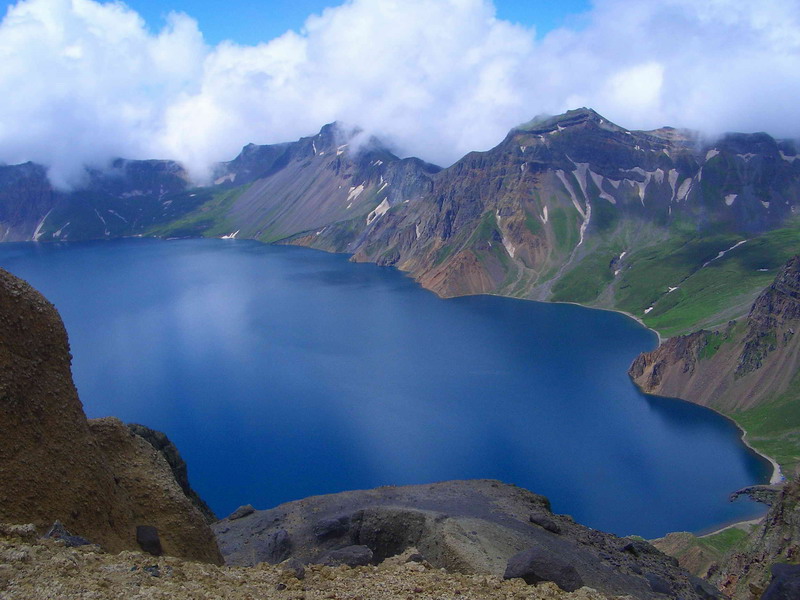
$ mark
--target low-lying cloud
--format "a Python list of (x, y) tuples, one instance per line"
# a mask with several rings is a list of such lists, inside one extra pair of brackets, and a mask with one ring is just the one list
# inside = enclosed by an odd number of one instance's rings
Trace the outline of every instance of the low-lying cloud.
[(302, 32), (291, 32), (253, 47), (226, 42), (210, 48), (190, 15), (172, 14), (161, 32), (153, 33), (136, 13), (121, 3), (102, 4), (89, 0), (24, 0), (11, 8), (0, 26), (0, 162), (13, 163), (31, 160), (48, 165), (52, 181), (64, 187), (78, 182), (84, 164), (100, 166), (113, 157), (178, 159), (200, 180), (213, 162), (231, 159), (244, 144), (285, 142), (315, 132), (322, 124), (336, 120), (358, 125), (393, 144), (398, 152), (446, 165), (470, 150), (491, 148), (512, 126), (538, 115), (587, 105), (627, 128), (688, 127), (714, 134), (728, 130), (765, 131), (781, 137), (800, 137), (800, 5), (797, 0), (763, 0), (756, 4), (732, 0), (597, 0), (578, 30), (560, 29), (538, 37), (535, 31), (497, 19), (491, 0), (351, 0), (308, 19)]

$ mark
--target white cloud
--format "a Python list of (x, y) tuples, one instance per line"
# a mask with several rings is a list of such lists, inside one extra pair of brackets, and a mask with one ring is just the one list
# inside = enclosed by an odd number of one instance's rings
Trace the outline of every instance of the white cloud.
[(562, 28), (538, 39), (533, 31), (497, 19), (490, 0), (352, 0), (308, 19), (304, 32), (291, 33), (251, 48), (228, 43), (207, 47), (193, 19), (174, 13), (163, 31), (153, 35), (136, 13), (121, 4), (100, 4), (90, 0), (24, 0), (11, 9), (0, 26), (0, 161), (34, 160), (51, 166), (51, 177), (60, 184), (72, 183), (82, 163), (99, 164), (113, 156), (177, 158), (201, 178), (212, 161), (231, 159), (245, 142), (272, 143), (294, 139), (336, 119), (359, 125), (397, 145), (399, 151), (446, 165), (472, 149), (485, 149), (497, 143), (511, 126), (544, 112), (554, 113), (585, 104), (629, 128), (652, 128), (668, 124), (718, 133), (725, 130), (765, 130), (775, 135), (800, 137), (796, 100), (800, 95), (800, 5), (797, 0), (764, 0), (756, 6), (735, 0), (597, 0), (579, 32)]

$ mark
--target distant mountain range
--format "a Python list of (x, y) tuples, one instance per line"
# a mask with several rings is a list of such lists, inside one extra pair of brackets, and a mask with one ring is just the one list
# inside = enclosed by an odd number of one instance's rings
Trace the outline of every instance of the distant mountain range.
[[(704, 329), (711, 345), (735, 337), (739, 345), (750, 343), (730, 322), (746, 316), (757, 296), (772, 283), (782, 266), (800, 251), (800, 156), (797, 143), (763, 134), (731, 134), (708, 140), (693, 132), (667, 128), (650, 131), (629, 131), (584, 108), (554, 117), (539, 118), (513, 129), (499, 145), (486, 152), (472, 152), (445, 170), (415, 158), (400, 159), (376, 139), (331, 123), (314, 136), (278, 145), (247, 145), (234, 160), (217, 165), (211, 186), (192, 187), (183, 168), (175, 162), (117, 160), (106, 170), (87, 170), (85, 186), (67, 193), (51, 188), (44, 167), (30, 163), (0, 167), (0, 240), (72, 241), (130, 236), (247, 238), (352, 254), (354, 260), (396, 266), (441, 296), (488, 293), (539, 300), (566, 301), (628, 312), (667, 337)], [(645, 388), (708, 403), (707, 396), (729, 398), (711, 405), (731, 415), (768, 403), (788, 389), (792, 376), (754, 402), (705, 389), (697, 398), (674, 372), (671, 382), (637, 379)], [(800, 366), (794, 352), (782, 352), (779, 339), (773, 357), (785, 354), (781, 368), (795, 374)], [(800, 440), (788, 452), (800, 453)]]

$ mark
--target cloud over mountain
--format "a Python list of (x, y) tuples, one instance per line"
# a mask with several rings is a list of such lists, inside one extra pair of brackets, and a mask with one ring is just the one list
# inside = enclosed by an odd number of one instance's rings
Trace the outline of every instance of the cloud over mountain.
[(209, 48), (190, 15), (171, 14), (163, 31), (153, 33), (136, 13), (121, 4), (102, 4), (89, 0), (24, 0), (10, 9), (0, 27), (0, 162), (32, 160), (49, 165), (52, 180), (61, 185), (75, 184), (84, 163), (101, 165), (111, 157), (167, 157), (181, 160), (201, 179), (211, 162), (231, 158), (245, 142), (270, 143), (294, 139), (336, 119), (359, 125), (395, 144), (399, 151), (446, 165), (471, 149), (484, 149), (498, 142), (509, 128), (540, 113), (556, 113), (585, 104), (627, 127), (652, 128), (667, 124), (718, 133), (727, 130), (765, 130), (777, 136), (800, 137), (796, 100), (800, 95), (800, 3), (796, 0), (765, 0), (756, 6), (734, 0), (641, 0), (597, 0), (579, 30), (559, 29), (539, 38), (534, 31), (497, 19), (491, 0), (353, 0), (309, 18), (302, 33), (292, 32), (253, 47), (226, 42)]

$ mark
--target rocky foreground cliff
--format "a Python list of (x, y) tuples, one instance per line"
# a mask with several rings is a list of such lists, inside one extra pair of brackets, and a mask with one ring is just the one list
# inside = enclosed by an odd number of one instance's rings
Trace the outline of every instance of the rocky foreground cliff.
[(136, 528), (140, 526), (156, 527), (160, 535), (162, 548), (166, 554), (219, 563), (222, 559), (205, 518), (185, 495), (163, 456), (150, 443), (114, 418), (87, 420), (72, 380), (67, 335), (57, 310), (27, 283), (0, 269), (0, 450), (0, 522), (32, 523), (44, 531), (58, 520), (72, 533), (99, 544), (111, 551), (139, 549)]

